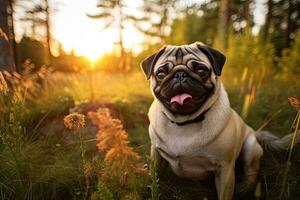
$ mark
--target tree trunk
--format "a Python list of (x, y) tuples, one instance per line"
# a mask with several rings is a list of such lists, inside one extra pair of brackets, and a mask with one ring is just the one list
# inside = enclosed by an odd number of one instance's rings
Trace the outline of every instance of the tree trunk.
[(123, 31), (124, 20), (122, 4), (120, 2), (119, 9), (119, 18), (120, 16), (119, 23), (119, 40), (120, 56), (120, 62), (119, 66), (121, 70), (125, 70), (126, 66), (126, 55), (124, 47), (123, 34), (124, 29)]
[(272, 0), (268, 0), (268, 6), (267, 4), (268, 10), (268, 12), (266, 16), (265, 25), (263, 33), (263, 42), (266, 43), (268, 42), (269, 36), (268, 38), (269, 34), (269, 31), (271, 23), (273, 10), (273, 4)]
[(13, 0), (9, 0), (9, 21), (10, 33), (11, 33), (9, 38), (12, 45), (12, 47), (14, 58), (14, 62), (16, 66), (16, 70), (19, 71), (21, 70), (19, 69), (18, 68), (18, 61), (17, 46), (15, 38), (14, 21), (14, 13)]
[(244, 13), (245, 18), (247, 25), (246, 23), (245, 32), (248, 35), (252, 34), (251, 33), (252, 23), (251, 14), (250, 10), (251, 0), (246, 0), (244, 6), (245, 6)]
[(46, 36), (47, 42), (46, 40), (47, 46), (47, 52), (48, 58), (48, 62), (50, 62), (52, 58), (51, 47), (51, 38), (50, 21), (50, 17), (49, 4), (48, 0), (45, 0), (45, 9), (46, 19), (45, 23), (46, 27)]
[(287, 6), (288, 4), (287, 11), (286, 22), (287, 26), (285, 36), (285, 47), (289, 47), (290, 45), (290, 35), (292, 31), (292, 23), (291, 16), (293, 7), (292, 2), (292, 0), (287, 0)]
[(9, 40), (8, 35), (9, 37), (9, 33), (8, 14), (7, 10), (8, 6), (8, 1), (6, 0), (0, 0), (0, 69), (1, 71), (6, 70), (11, 72), (14, 71), (15, 67), (14, 63), (13, 54)]
[(219, 41), (221, 44), (221, 48), (223, 48), (225, 50), (227, 48), (229, 29), (230, 24), (231, 6), (231, 0), (221, 0), (219, 15), (218, 35), (220, 37), (218, 37), (220, 41)]
[(168, 7), (165, 7), (168, 5), (162, 5), (164, 6), (163, 11), (161, 18), (161, 21), (160, 26), (161, 24), (159, 36), (160, 36), (160, 45), (165, 45), (166, 43), (166, 34), (167, 36), (166, 30), (168, 18)]

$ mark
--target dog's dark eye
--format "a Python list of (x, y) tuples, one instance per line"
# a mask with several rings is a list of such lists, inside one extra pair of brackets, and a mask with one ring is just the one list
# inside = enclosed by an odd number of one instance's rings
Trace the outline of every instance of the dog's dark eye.
[(209, 73), (209, 69), (203, 64), (195, 62), (192, 63), (192, 64), (194, 72), (195, 72), (201, 76), (207, 76)]
[(156, 73), (156, 77), (160, 80), (164, 79), (168, 74), (170, 65), (170, 62), (168, 62), (164, 64), (159, 67)]
[(157, 75), (157, 78), (161, 80), (162, 79), (166, 76), (166, 73), (163, 71), (158, 71), (156, 77)]

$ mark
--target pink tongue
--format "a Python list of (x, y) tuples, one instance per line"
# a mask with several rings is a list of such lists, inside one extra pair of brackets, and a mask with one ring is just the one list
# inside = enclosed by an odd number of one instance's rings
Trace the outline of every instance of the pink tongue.
[(183, 105), (185, 100), (189, 98), (193, 98), (192, 97), (191, 95), (186, 93), (181, 93), (183, 94), (179, 94), (171, 98), (171, 103), (175, 102), (179, 104), (179, 105)]

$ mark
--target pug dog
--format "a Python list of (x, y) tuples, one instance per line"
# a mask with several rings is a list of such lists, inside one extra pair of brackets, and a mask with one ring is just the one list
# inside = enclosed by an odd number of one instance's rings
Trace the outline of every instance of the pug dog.
[(214, 173), (216, 187), (218, 199), (223, 200), (227, 200), (232, 199), (234, 190), (235, 178), (235, 163), (239, 155), (242, 154), (244, 165), (244, 172), (247, 182), (252, 183), (255, 181), (260, 165), (260, 159), (263, 154), (262, 148), (258, 142), (255, 131), (244, 122), (241, 118), (230, 106), (228, 97), (220, 78), (221, 74), (226, 58), (222, 53), (202, 43), (197, 42), (189, 45), (175, 46), (166, 46), (153, 55), (147, 58), (142, 62), (141, 66), (147, 78), (151, 80), (151, 90), (155, 99), (150, 107), (148, 115), (150, 120), (149, 131), (151, 143), (151, 156), (155, 161), (159, 173), (169, 164), (173, 172), (180, 177), (195, 180), (201, 180), (206, 178), (210, 173)]

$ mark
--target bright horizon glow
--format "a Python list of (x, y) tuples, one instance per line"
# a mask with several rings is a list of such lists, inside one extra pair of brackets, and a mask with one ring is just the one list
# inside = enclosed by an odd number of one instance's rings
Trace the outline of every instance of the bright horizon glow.
[[(66, 52), (70, 52), (74, 50), (75, 55), (83, 56), (87, 57), (90, 61), (94, 61), (103, 56), (103, 54), (111, 52), (113, 49), (113, 42), (114, 38), (110, 38), (109, 35), (104, 37), (108, 38), (105, 40), (99, 40), (98, 35), (98, 33), (95, 33), (91, 32), (87, 34), (89, 35), (84, 37), (83, 36), (82, 40), (77, 40), (75, 35), (75, 37), (74, 38), (62, 37), (60, 40), (61, 44), (62, 42), (63, 47)], [(68, 31), (63, 32), (67, 35), (72, 34)], [(100, 34), (103, 35), (105, 34)]]
[[(53, 35), (55, 39), (61, 42), (64, 49), (68, 52), (74, 50), (75, 54), (78, 55), (87, 57), (89, 60), (94, 61), (105, 54), (115, 50), (115, 44), (118, 40), (119, 36), (117, 30), (110, 28), (103, 30), (100, 29), (103, 24), (103, 20), (97, 20), (87, 17), (86, 13), (97, 13), (98, 9), (96, 7), (97, 0), (90, 0), (88, 3), (84, 0), (64, 0), (63, 2), (60, 0), (55, 0), (58, 2), (62, 2), (62, 6), (59, 6), (58, 12), (54, 14), (53, 20)], [(139, 44), (143, 41), (144, 37), (132, 27), (129, 27), (123, 31), (124, 43), (125, 49), (133, 49), (139, 46)], [(127, 0), (129, 6), (135, 6), (136, 0)]]
[[(49, 0), (51, 10), (57, 9), (57, 12), (52, 12), (51, 23), (53, 41), (57, 41), (61, 42), (63, 49), (67, 52), (74, 51), (75, 55), (84, 56), (90, 60), (95, 61), (106, 53), (109, 53), (113, 51), (118, 51), (115, 44), (119, 40), (118, 30), (110, 28), (101, 32), (101, 28), (103, 24), (103, 20), (94, 20), (87, 17), (86, 13), (97, 13), (98, 9), (96, 7), (97, 0)], [(128, 24), (125, 28), (123, 34), (125, 49), (131, 50), (135, 53), (142, 50), (142, 44), (145, 38), (142, 34), (135, 30), (132, 25)], [(263, 5), (264, 0), (255, 0), (257, 6), (254, 11), (255, 15), (254, 20), (257, 23), (253, 30), (254, 34), (258, 32), (259, 26), (263, 23), (265, 11)], [(16, 32), (19, 39), (22, 35), (30, 30), (29, 26), (17, 20), (16, 25)], [(127, 11), (130, 13), (136, 13), (136, 7), (143, 2), (140, 0), (125, 0), (125, 4), (128, 6)], [(55, 47), (51, 49), (55, 51)], [(55, 43), (54, 47), (58, 45)]]
[(56, 39), (61, 43), (65, 51), (69, 52), (73, 50), (76, 55), (87, 57), (90, 61), (94, 61), (105, 53), (112, 51), (113, 47), (113, 43), (115, 39), (110, 31), (106, 30), (100, 32), (101, 21), (89, 19), (85, 14), (94, 7), (96, 2), (97, 1), (93, 0), (87, 3), (82, 0), (70, 0), (68, 1), (64, 1), (63, 4), (59, 10), (54, 16), (53, 25), (53, 34)]

